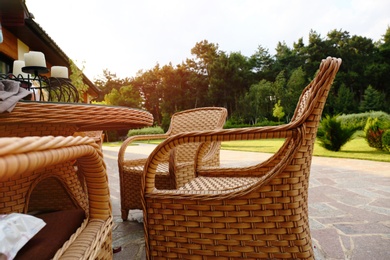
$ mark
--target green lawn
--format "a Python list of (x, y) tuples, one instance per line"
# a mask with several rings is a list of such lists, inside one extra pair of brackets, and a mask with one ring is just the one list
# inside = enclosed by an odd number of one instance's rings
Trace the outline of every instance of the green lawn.
[[(320, 146), (318, 142), (315, 143), (314, 150), (314, 156), (328, 157), (343, 158), (348, 158), (368, 160), (390, 162), (390, 153), (385, 152), (377, 150), (374, 148), (369, 147), (367, 143), (364, 138), (358, 137), (345, 144), (341, 150), (337, 152), (329, 151)], [(266, 140), (244, 141), (222, 142), (222, 149), (228, 150), (245, 151), (257, 152), (274, 153), (280, 148), (283, 143), (284, 139), (277, 139), (273, 140)]]
[[(390, 153), (378, 150), (374, 148), (369, 147), (366, 141), (362, 136), (362, 132), (357, 132), (354, 138), (342, 147), (341, 151), (335, 152), (329, 151), (321, 147), (317, 141), (314, 147), (314, 156), (328, 157), (345, 158), (359, 159), (377, 161), (390, 162)], [(244, 151), (257, 152), (274, 153), (280, 148), (283, 143), (284, 139), (263, 139), (265, 140), (243, 141), (222, 142), (222, 146), (221, 149), (227, 150)], [(104, 145), (114, 146), (118, 146), (122, 143), (118, 142), (113, 143), (105, 143)], [(149, 142), (157, 144), (160, 142), (158, 140)]]

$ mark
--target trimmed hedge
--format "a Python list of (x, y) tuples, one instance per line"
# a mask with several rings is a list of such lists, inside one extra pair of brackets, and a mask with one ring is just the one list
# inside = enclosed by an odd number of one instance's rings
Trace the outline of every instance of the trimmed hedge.
[(160, 134), (164, 134), (164, 130), (160, 127), (144, 127), (146, 128), (136, 129), (129, 130), (127, 135), (128, 137), (138, 135), (145, 135)]
[(354, 127), (355, 127), (360, 130), (364, 130), (365, 127), (367, 122), (368, 118), (377, 118), (381, 121), (386, 121), (390, 122), (390, 115), (384, 112), (380, 111), (370, 111), (372, 112), (359, 113), (355, 114), (341, 115), (339, 116), (339, 120), (341, 121), (343, 126)]

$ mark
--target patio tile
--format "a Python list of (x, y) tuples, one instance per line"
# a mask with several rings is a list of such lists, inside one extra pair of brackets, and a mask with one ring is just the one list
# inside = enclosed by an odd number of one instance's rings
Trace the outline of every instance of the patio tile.
[[(309, 193), (309, 212), (311, 232), (316, 260), (329, 259), (390, 259), (390, 234), (390, 163), (386, 163), (347, 159), (313, 157)], [(120, 252), (114, 254), (114, 260), (145, 260), (145, 246), (143, 232), (143, 224), (136, 221), (127, 221), (123, 222), (120, 216), (120, 207), (119, 178), (116, 159), (119, 147), (103, 147), (109, 181), (114, 218), (113, 241), (114, 248), (121, 248)], [(221, 159), (224, 164), (230, 164), (235, 160), (239, 159), (241, 163), (247, 165), (256, 160), (269, 158), (270, 154), (245, 153), (221, 150)], [(153, 149), (155, 145), (141, 145), (137, 152), (147, 154)], [(133, 156), (131, 153), (126, 156)]]

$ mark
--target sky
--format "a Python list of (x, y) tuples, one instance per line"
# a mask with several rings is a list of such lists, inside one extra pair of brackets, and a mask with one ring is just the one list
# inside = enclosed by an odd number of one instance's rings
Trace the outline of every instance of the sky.
[(349, 32), (351, 36), (356, 35), (370, 38), (375, 42), (381, 40), (390, 24), (390, 0), (330, 0), (326, 1), (310, 0), (68, 0), (64, 1), (44, 0), (26, 0), (27, 9), (34, 15), (35, 20), (57, 44), (78, 66), (90, 80), (102, 79), (104, 70), (114, 73), (118, 78), (135, 77), (139, 71), (146, 71), (158, 65), (163, 66), (172, 63), (173, 67), (193, 57), (190, 50), (199, 42), (206, 40), (210, 43), (218, 44), (219, 50), (227, 53), (238, 52), (245, 56), (249, 57), (256, 52), (259, 46), (267, 49), (273, 55), (278, 42), (285, 42), (290, 48), (301, 37), (306, 45), (309, 34), (312, 29), (325, 38), (328, 32), (335, 29)]

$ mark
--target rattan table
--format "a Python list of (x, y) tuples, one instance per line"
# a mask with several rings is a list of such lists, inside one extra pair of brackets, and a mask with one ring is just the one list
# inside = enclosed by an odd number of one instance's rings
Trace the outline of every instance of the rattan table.
[(152, 125), (153, 121), (153, 116), (148, 112), (143, 110), (125, 107), (89, 104), (75, 103), (58, 103), (44, 102), (24, 101), (18, 103), (11, 113), (5, 112), (0, 114), (0, 137), (5, 137), (46, 136), (50, 135), (55, 136), (71, 136), (77, 131), (83, 131), (125, 129), (139, 128)]
[[(100, 208), (102, 198), (109, 199), (106, 171), (102, 151), (95, 151), (96, 155), (89, 151), (87, 156), (93, 157), (95, 161), (85, 161), (84, 155), (79, 157), (75, 156), (87, 145), (93, 146), (88, 137), (72, 137), (76, 132), (83, 131), (126, 129), (138, 128), (153, 125), (153, 116), (148, 112), (143, 110), (124, 107), (74, 103), (59, 103), (25, 101), (17, 103), (12, 112), (0, 112), (0, 139), (16, 142), (8, 149), (10, 154), (3, 155), (9, 158), (6, 165), (0, 163), (0, 176), (4, 176), (9, 170), (15, 169), (22, 172), (0, 182), (0, 214), (14, 212), (24, 213), (62, 211), (81, 209), (85, 212), (88, 225), (83, 224), (76, 232), (80, 237), (73, 234), (69, 241), (76, 239), (83, 241), (87, 249), (75, 250), (81, 255), (73, 258), (82, 259), (91, 257), (87, 259), (112, 259), (112, 237), (111, 239), (112, 217), (111, 205), (109, 201)], [(17, 155), (24, 160), (16, 160), (15, 153), (18, 147), (18, 142), (24, 142), (20, 146), (25, 150), (36, 146), (40, 151)], [(71, 247), (67, 241), (57, 252), (56, 256), (68, 252)], [(103, 220), (94, 220), (94, 210), (107, 215)], [(97, 181), (88, 182), (88, 178), (95, 178), (100, 171), (94, 169), (100, 169), (103, 177)], [(58, 153), (58, 147), (71, 154), (72, 158)], [(76, 142), (87, 142), (87, 144), (82, 143), (80, 148), (67, 147)], [(15, 138), (1, 138), (2, 137), (26, 137), (26, 140)], [(83, 171), (84, 167), (90, 171), (84, 176)], [(47, 146), (52, 143), (57, 150)], [(96, 190), (101, 188), (102, 192), (97, 194)], [(86, 233), (91, 239), (85, 239)], [(97, 202), (91, 201), (92, 196)], [(38, 152), (43, 154), (39, 156)], [(76, 243), (78, 247), (80, 242)]]

